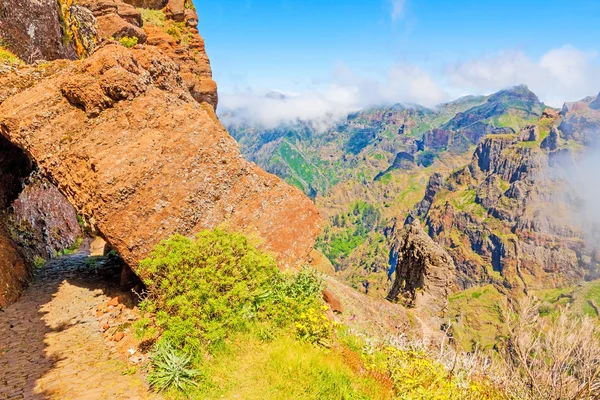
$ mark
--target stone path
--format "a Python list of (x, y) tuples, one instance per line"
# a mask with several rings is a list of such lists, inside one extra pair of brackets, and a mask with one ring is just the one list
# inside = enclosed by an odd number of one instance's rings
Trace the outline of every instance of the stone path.
[(113, 285), (90, 267), (85, 265), (86, 255), (82, 253), (50, 261), (46, 267), (38, 272), (31, 286), (16, 303), (0, 312), (0, 399), (155, 399), (156, 395), (151, 395), (140, 373), (130, 368), (113, 346), (109, 346), (105, 340), (97, 318), (97, 308), (106, 303), (114, 289)]

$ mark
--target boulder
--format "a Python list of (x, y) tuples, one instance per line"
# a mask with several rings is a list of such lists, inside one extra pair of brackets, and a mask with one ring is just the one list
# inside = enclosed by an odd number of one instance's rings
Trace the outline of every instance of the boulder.
[(560, 111), (552, 108), (545, 108), (542, 114), (542, 118), (557, 119), (560, 115)]
[(519, 140), (524, 142), (531, 141), (538, 141), (540, 138), (540, 133), (539, 128), (537, 124), (533, 124), (526, 127), (521, 131), (519, 136)]
[(328, 304), (332, 311), (336, 313), (341, 314), (345, 311), (342, 304), (339, 298), (331, 291), (327, 289), (325, 289), (322, 294), (323, 296), (324, 301)]
[(177, 22), (184, 22), (185, 20), (186, 4), (186, 0), (168, 0), (167, 6), (165, 7), (164, 11), (167, 18), (173, 20)]
[(134, 37), (138, 38), (138, 43), (143, 44), (147, 38), (145, 31), (139, 27), (128, 22), (117, 14), (115, 13), (109, 13), (111, 14), (102, 15), (97, 17), (98, 25), (98, 34), (103, 38), (118, 40), (124, 37)]
[(143, 29), (141, 29), (143, 23), (140, 11), (133, 6), (120, 0), (80, 0), (77, 4), (90, 10), (96, 18), (98, 22), (98, 33), (100, 37), (118, 40), (123, 37), (138, 37), (138, 43), (144, 43), (146, 39), (146, 35)]
[[(179, 73), (179, 65), (152, 45), (128, 49), (118, 44), (106, 43), (85, 60), (77, 63), (53, 62), (42, 75), (32, 66), (0, 77), (0, 133), (15, 146), (26, 150), (30, 159), (48, 179), (54, 183), (85, 220), (89, 221), (134, 270), (157, 243), (176, 233), (190, 236), (202, 230), (224, 225), (261, 239), (263, 249), (274, 253), (280, 268), (297, 268), (306, 261), (323, 222), (314, 204), (298, 190), (243, 159), (237, 144), (220, 123), (210, 105), (196, 101)], [(44, 123), (39, 123), (42, 110)]]
[(199, 19), (198, 15), (196, 11), (192, 9), (186, 9), (184, 13), (184, 19), (187, 25), (191, 27), (197, 27), (199, 20)]
[(120, 0), (115, 0), (117, 7), (117, 14), (126, 21), (133, 25), (138, 27), (142, 27), (143, 23), (141, 14), (139, 10), (132, 6)]

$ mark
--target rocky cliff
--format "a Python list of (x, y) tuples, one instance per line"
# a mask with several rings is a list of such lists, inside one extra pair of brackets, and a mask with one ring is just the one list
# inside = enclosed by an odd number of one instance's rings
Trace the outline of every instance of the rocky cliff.
[[(299, 191), (241, 158), (237, 144), (221, 125), (214, 112), (217, 102), (216, 87), (210, 76), (210, 67), (203, 43), (196, 30), (197, 16), (184, 2), (169, 1), (153, 23), (144, 24), (139, 11), (119, 1), (80, 1), (80, 5), (66, 4), (70, 7), (85, 7), (97, 22), (99, 37), (89, 56), (75, 62), (64, 60), (5, 68), (0, 76), (0, 134), (25, 153), (29, 162), (64, 195), (82, 217), (97, 229), (131, 266), (135, 266), (161, 240), (175, 233), (187, 235), (224, 224), (258, 238), (265, 248), (275, 254), (282, 268), (295, 267), (305, 260), (311, 249), (320, 227), (320, 216), (313, 204)], [(137, 34), (136, 25), (146, 34), (135, 36), (139, 44), (130, 49), (129, 41), (116, 42), (112, 40)], [(59, 10), (49, 4), (46, 10), (59, 22), (63, 21)], [(114, 30), (123, 24), (129, 24), (125, 30)], [(13, 2), (12, 7), (22, 7), (21, 2)], [(151, 6), (164, 6), (163, 2), (154, 2)]]
[(455, 267), (451, 257), (441, 246), (433, 241), (423, 230), (419, 221), (415, 221), (403, 227), (401, 218), (392, 229), (390, 235), (391, 250), (390, 255), (390, 264), (394, 271), (395, 276), (387, 297), (390, 301), (398, 299), (405, 304), (416, 308), (427, 315), (433, 320), (440, 322), (443, 318), (447, 304), (447, 300), (455, 281)]
[[(549, 108), (534, 125), (526, 126), (521, 132), (507, 135), (489, 135), (477, 146), (470, 164), (456, 171), (441, 182), (438, 176), (430, 180), (425, 197), (415, 208), (411, 216), (424, 219), (432, 238), (447, 248), (458, 268), (457, 281), (461, 288), (493, 283), (510, 290), (521, 291), (575, 283), (598, 275), (594, 244), (589, 243), (575, 217), (576, 202), (561, 194), (568, 185), (559, 173), (566, 165), (556, 160), (571, 160), (594, 138), (592, 123), (598, 116), (586, 104), (576, 105), (561, 115)], [(577, 122), (581, 125), (569, 132), (568, 127)]]

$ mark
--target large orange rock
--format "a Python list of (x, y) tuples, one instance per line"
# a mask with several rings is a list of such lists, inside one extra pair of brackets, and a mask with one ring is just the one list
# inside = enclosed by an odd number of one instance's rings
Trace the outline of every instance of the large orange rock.
[(166, 33), (164, 27), (152, 26), (144, 26), (147, 37), (147, 43), (159, 48), (180, 66), (180, 73), (193, 97), (199, 102), (205, 102), (212, 105), (215, 111), (218, 103), (217, 85), (212, 78), (212, 72), (210, 62), (206, 52), (204, 40), (199, 34), (196, 28), (186, 27), (181, 36), (187, 39), (187, 43), (182, 43), (182, 39)]
[(282, 268), (296, 267), (305, 260), (313, 245), (321, 223), (321, 218), (313, 203), (298, 190), (243, 159), (236, 143), (217, 120), (212, 105), (195, 100), (179, 73), (179, 66), (154, 46), (127, 49), (117, 44), (108, 44), (99, 48), (90, 58), (80, 62), (55, 62), (45, 66), (31, 67), (0, 77), (0, 133), (28, 155), (86, 219), (94, 225), (130, 266), (135, 267), (159, 241), (175, 233), (192, 235), (200, 230), (226, 224), (231, 228), (261, 238), (263, 248), (273, 252)]
[(146, 39), (146, 35), (144, 31), (141, 27), (143, 23), (140, 11), (133, 6), (120, 0), (79, 0), (78, 5), (89, 9), (97, 19), (98, 26), (97, 30), (100, 38), (117, 39), (125, 37), (137, 37), (139, 43), (144, 43)]

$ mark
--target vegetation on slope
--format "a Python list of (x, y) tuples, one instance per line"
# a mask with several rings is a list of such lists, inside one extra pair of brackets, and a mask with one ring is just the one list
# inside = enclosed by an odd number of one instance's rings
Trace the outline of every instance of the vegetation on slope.
[(155, 347), (149, 378), (152, 385), (172, 398), (210, 398), (237, 397), (247, 399), (278, 399), (282, 398), (313, 399), (491, 399), (502, 398), (487, 379), (463, 374), (453, 374), (441, 363), (419, 350), (359, 339), (346, 329), (331, 322), (321, 298), (322, 281), (314, 272), (303, 270), (295, 274), (279, 272), (271, 258), (260, 251), (242, 235), (219, 229), (203, 232), (193, 239), (176, 236), (158, 245), (148, 258), (141, 263), (140, 270), (148, 286), (148, 293), (140, 308), (153, 315), (136, 322), (135, 329), (137, 334)]

